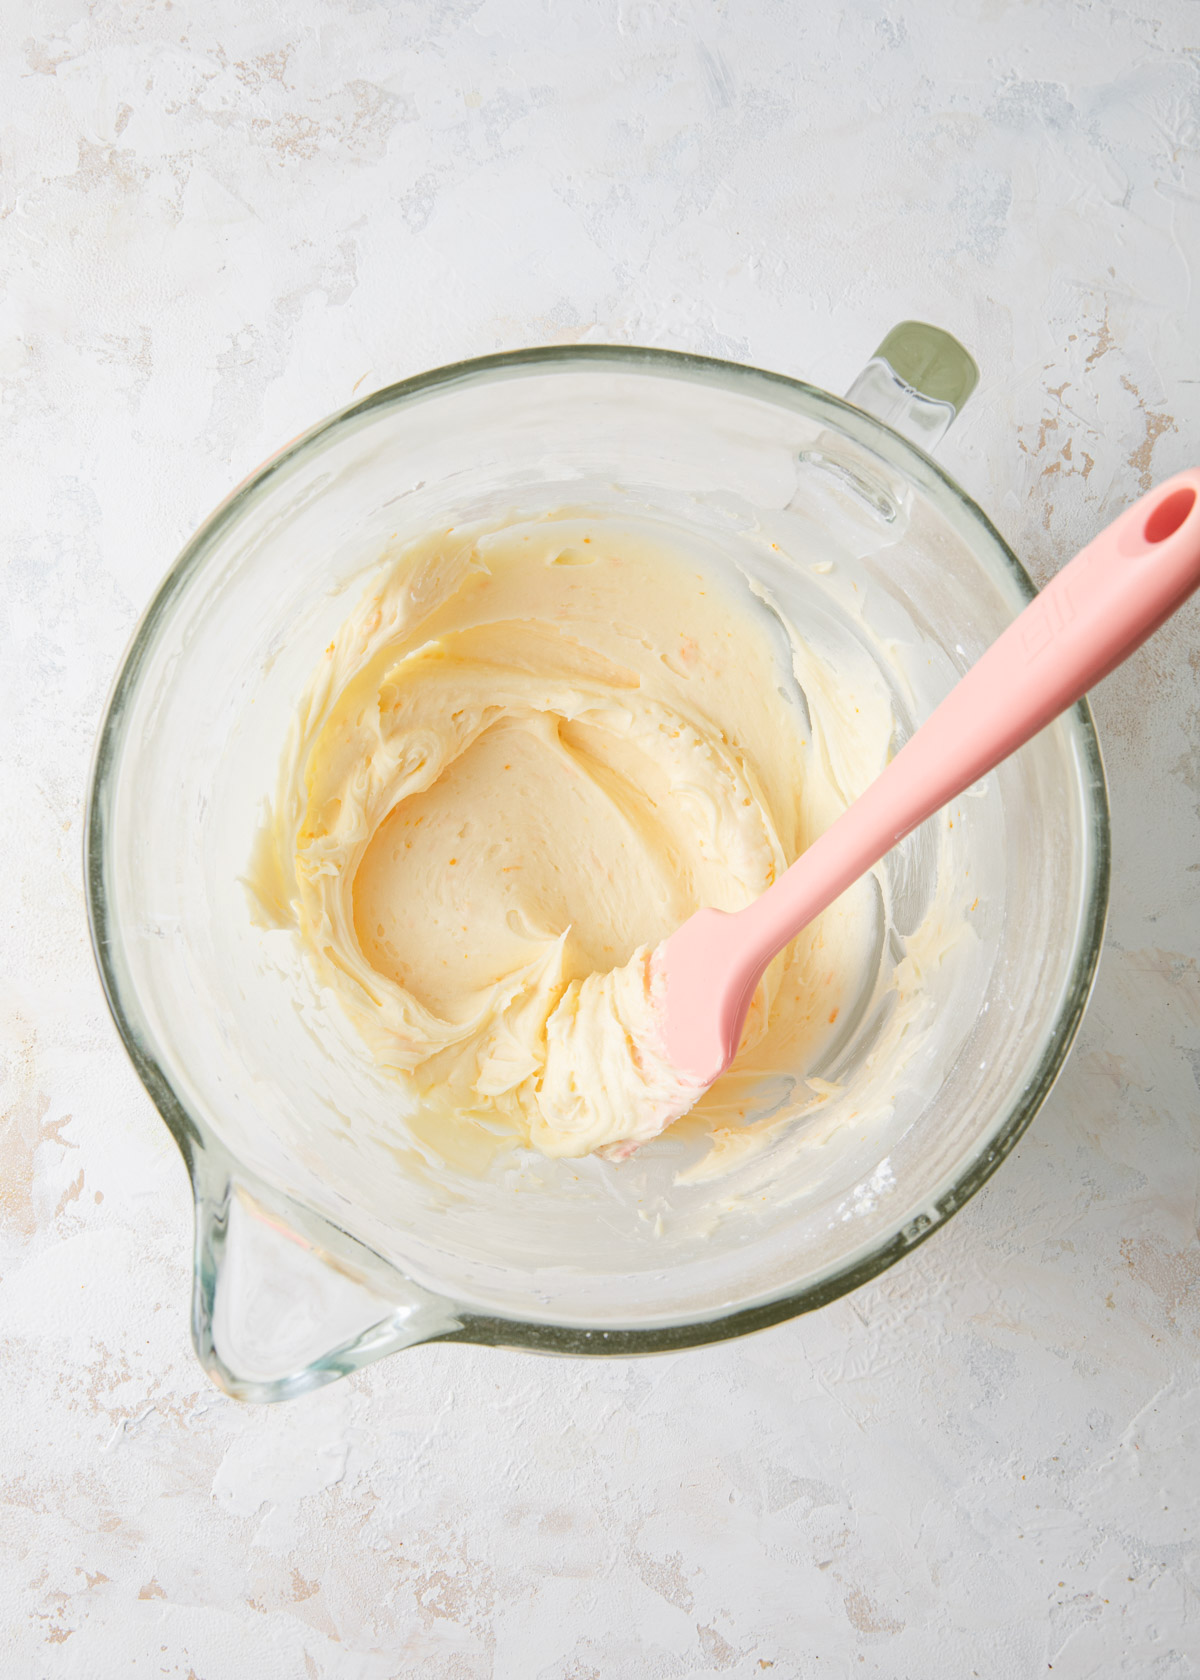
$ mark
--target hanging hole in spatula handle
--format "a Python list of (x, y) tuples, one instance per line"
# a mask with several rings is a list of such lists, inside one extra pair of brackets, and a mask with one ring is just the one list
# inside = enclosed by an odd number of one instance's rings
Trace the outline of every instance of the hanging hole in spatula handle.
[(1195, 507), (1198, 497), (1197, 487), (1189, 483), (1181, 485), (1156, 502), (1145, 522), (1143, 533), (1145, 542), (1151, 545), (1157, 545), (1174, 535), (1182, 526)]

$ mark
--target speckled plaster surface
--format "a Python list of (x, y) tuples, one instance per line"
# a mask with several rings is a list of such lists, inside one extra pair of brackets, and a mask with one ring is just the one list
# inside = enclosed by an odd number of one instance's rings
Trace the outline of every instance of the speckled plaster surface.
[(6, 0), (0, 11), (1, 608), (0, 991), (0, 1668), (7, 1680), (166, 1675), (183, 1680), (679, 1680), (700, 1675), (1182, 1678), (1200, 1671), (1198, 1192), (1200, 1125), (1200, 608), (1191, 607), (1096, 698), (1114, 805), (1115, 875), (1109, 937), (1091, 1012), (1061, 1083), (1015, 1156), (967, 1210), (905, 1264), (823, 1313), (738, 1344), (641, 1362), (583, 1364), (456, 1347), (419, 1349), (282, 1409), (244, 1408), (207, 1386), (186, 1338), (190, 1207), (183, 1168), (109, 1027), (87, 948), (79, 868), (81, 792), (102, 697), (136, 615), (183, 538), (235, 481), (299, 428), (371, 387), (442, 362), (525, 343), (628, 339), (745, 359), (842, 388), (893, 321), (916, 314), (951, 327), (977, 352), (984, 384), (942, 455), (1041, 577), (1146, 484), (1200, 456), (1200, 354), (1192, 276), (1200, 250), (1200, 7), (1189, 1), (804, 5), (763, 0), (411, 0), (408, 4)]

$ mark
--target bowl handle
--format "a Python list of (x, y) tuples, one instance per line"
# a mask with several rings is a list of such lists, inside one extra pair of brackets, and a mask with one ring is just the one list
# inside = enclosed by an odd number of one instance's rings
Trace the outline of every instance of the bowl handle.
[(189, 1161), (195, 1194), (196, 1230), (192, 1331), (198, 1357), (215, 1384), (236, 1399), (278, 1401), (329, 1383), (384, 1355), (459, 1330), (462, 1321), (453, 1304), (405, 1278), (366, 1247), (318, 1215), (271, 1190), (209, 1143)]
[(963, 346), (948, 332), (925, 323), (905, 320), (888, 333), (846, 393), (847, 400), (877, 418), (928, 453), (936, 446), (976, 387), (980, 375), (976, 362)]

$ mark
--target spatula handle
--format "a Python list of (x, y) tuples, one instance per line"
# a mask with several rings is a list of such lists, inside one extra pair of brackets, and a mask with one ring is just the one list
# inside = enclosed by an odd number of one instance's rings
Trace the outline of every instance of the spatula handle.
[(1189, 469), (1172, 477), (1131, 506), (1063, 568), (973, 666), (867, 790), (755, 904), (738, 913), (764, 956), (780, 949), (904, 836), (1024, 744), (1132, 653), (1200, 586), (1200, 469)]

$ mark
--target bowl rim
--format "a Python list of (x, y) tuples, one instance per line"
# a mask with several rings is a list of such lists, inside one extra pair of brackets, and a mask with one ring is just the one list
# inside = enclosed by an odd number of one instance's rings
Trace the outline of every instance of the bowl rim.
[[(301, 432), (241, 481), (192, 534), (162, 578), (130, 637), (107, 698), (93, 753), (86, 798), (84, 830), (84, 888), (93, 953), (110, 1013), (135, 1070), (184, 1156), (199, 1209), (204, 1196), (200, 1158), (210, 1146), (204, 1118), (192, 1114), (137, 1019), (135, 989), (126, 997), (116, 955), (118, 939), (105, 885), (111, 799), (124, 736), (121, 721), (173, 602), (203, 565), (217, 540), (270, 485), (346, 431), (364, 425), (372, 415), (463, 386), (566, 367), (650, 374), (730, 387), (826, 422), (869, 449), (930, 496), (977, 550), (980, 537), (1026, 601), (1037, 593), (1029, 574), (982, 509), (937, 462), (884, 422), (817, 385), (746, 364), (656, 347), (616, 344), (532, 346), (451, 363), (382, 387)], [(821, 1307), (873, 1279), (923, 1242), (972, 1197), (1011, 1153), (1053, 1087), (1073, 1042), (1095, 981), (1108, 907), (1111, 849), (1108, 795), (1098, 739), (1088, 703), (1083, 699), (1066, 714), (1078, 747), (1080, 791), (1090, 819), (1090, 874), (1070, 978), (1037, 1063), (1001, 1125), (984, 1140), (963, 1171), (931, 1202), (929, 1210), (810, 1280), (737, 1308), (670, 1324), (608, 1329), (461, 1311), (457, 1329), (432, 1338), (578, 1354), (626, 1355), (682, 1349), (748, 1334)], [(192, 1329), (198, 1346), (211, 1347), (211, 1326), (198, 1289)], [(376, 1355), (343, 1359), (320, 1382)]]

